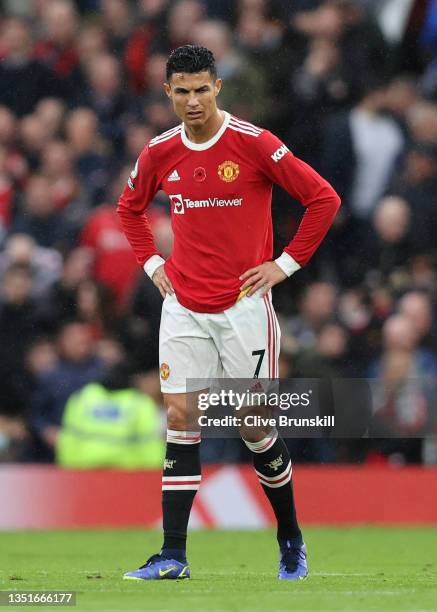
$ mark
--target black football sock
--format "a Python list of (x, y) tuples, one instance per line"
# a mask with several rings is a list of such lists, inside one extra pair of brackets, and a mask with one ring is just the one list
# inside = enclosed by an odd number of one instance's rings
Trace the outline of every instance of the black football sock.
[(269, 436), (258, 442), (252, 442), (244, 441), (253, 454), (253, 462), (256, 474), (273, 509), (277, 520), (277, 538), (280, 545), (290, 542), (292, 546), (302, 544), (302, 535), (298, 525), (296, 514), (291, 477), (292, 471), (291, 459), (287, 448), (283, 440), (279, 438), (277, 430), (273, 430)]
[(163, 556), (174, 558), (181, 561), (185, 560), (187, 529), (192, 504), (201, 479), (200, 450), (200, 432), (188, 432), (167, 430), (167, 439), (166, 456), (164, 462), (162, 485), (162, 501), (164, 540), (161, 552)]

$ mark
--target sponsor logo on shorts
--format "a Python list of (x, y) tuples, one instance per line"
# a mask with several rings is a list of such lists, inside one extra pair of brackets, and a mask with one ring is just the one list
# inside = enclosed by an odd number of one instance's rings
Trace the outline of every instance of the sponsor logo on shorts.
[(164, 464), (163, 466), (164, 470), (169, 469), (173, 469), (174, 466), (177, 460), (175, 459), (166, 459), (168, 458), (164, 459)]
[(228, 182), (232, 182), (238, 178), (240, 172), (238, 163), (228, 160), (220, 164), (217, 171), (219, 176), (223, 181)]
[(165, 381), (169, 378), (170, 374), (170, 368), (168, 364), (166, 363), (162, 363), (160, 367), (160, 375), (161, 379)]
[(173, 208), (173, 214), (185, 214), (186, 210), (196, 208), (194, 209), (203, 208), (220, 208), (237, 207), (241, 206), (243, 202), (243, 198), (223, 199), (216, 197), (198, 200), (193, 200), (189, 198), (183, 198), (181, 194), (172, 194), (174, 195), (169, 195), (170, 201)]
[(284, 144), (276, 150), (271, 156), (272, 160), (276, 163), (280, 161), (289, 151), (288, 147)]

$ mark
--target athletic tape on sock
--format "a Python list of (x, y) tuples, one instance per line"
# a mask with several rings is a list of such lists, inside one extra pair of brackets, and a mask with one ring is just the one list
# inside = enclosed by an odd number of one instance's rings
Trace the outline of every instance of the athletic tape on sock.
[(270, 432), (269, 436), (259, 441), (255, 442), (250, 442), (244, 439), (243, 440), (246, 445), (252, 452), (257, 453), (261, 453), (265, 452), (271, 448), (277, 440), (278, 436), (278, 432), (276, 428)]
[(181, 431), (167, 429), (167, 442), (179, 444), (195, 444), (200, 443), (201, 439), (200, 431), (197, 432)]

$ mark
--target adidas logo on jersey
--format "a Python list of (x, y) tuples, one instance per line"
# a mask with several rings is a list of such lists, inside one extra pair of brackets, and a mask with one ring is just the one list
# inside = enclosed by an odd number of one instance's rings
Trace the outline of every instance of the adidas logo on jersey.
[(180, 177), (176, 169), (168, 176), (167, 180), (170, 182), (175, 181), (179, 181), (180, 179)]

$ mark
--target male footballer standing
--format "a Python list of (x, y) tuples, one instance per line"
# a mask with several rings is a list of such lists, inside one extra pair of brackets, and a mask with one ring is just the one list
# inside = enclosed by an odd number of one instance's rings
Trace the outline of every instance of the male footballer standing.
[[(329, 229), (340, 204), (339, 197), (329, 184), (310, 167), (295, 157), (279, 139), (269, 132), (218, 109), (216, 100), (223, 82), (217, 76), (213, 54), (204, 47), (186, 45), (173, 51), (168, 59), (165, 89), (181, 124), (152, 139), (141, 153), (118, 204), (118, 211), (123, 227), (138, 260), (164, 298), (160, 331), (161, 386), (167, 412), (167, 444), (162, 483), (162, 499), (164, 540), (162, 549), (137, 570), (124, 574), (126, 579), (150, 580), (188, 578), (190, 573), (186, 557), (187, 527), (193, 500), (202, 479), (199, 452), (201, 431), (187, 431), (188, 407), (187, 379), (215, 379), (221, 371), (226, 378), (277, 378), (280, 332), (271, 299), (271, 288), (295, 272), (308, 262)], [(253, 455), (254, 469), (277, 518), (277, 536), (280, 552), (279, 579), (296, 580), (307, 576), (306, 550), (296, 516), (291, 479), (291, 463), (288, 450), (276, 431), (253, 430), (242, 437)], [(273, 261), (271, 199), (273, 182), (278, 184), (307, 209), (296, 234), (279, 258)], [(157, 251), (145, 211), (158, 190), (163, 190), (170, 198), (174, 245), (172, 254), (165, 262)]]

